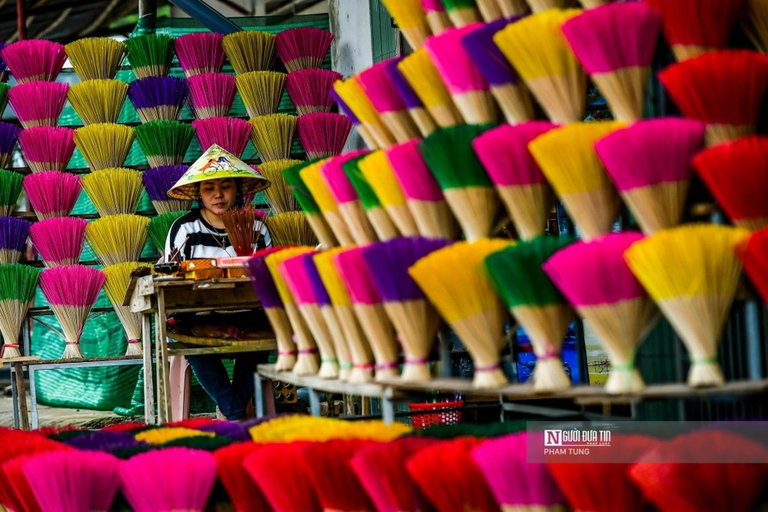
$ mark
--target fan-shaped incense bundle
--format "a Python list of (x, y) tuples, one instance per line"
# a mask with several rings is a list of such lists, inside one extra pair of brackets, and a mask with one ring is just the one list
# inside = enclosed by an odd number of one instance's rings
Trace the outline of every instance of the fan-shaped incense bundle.
[(196, 119), (203, 119), (211, 117), (226, 117), (231, 109), (234, 100), (236, 89), (235, 77), (231, 75), (222, 73), (203, 73), (191, 77), (187, 79), (190, 95), (190, 101), (194, 115)]
[(609, 232), (620, 210), (620, 200), (601, 163), (594, 149), (594, 143), (621, 127), (620, 123), (610, 122), (574, 123), (564, 127), (551, 130), (533, 140), (528, 146), (531, 153), (564, 205), (583, 237), (587, 240)]
[(768, 255), (768, 229), (763, 229), (751, 235), (748, 240), (737, 247), (737, 253), (751, 282), (757, 290), (764, 302), (768, 302), (768, 278), (765, 273), (768, 268), (766, 264), (766, 255)]
[(126, 214), (135, 212), (143, 191), (142, 182), (142, 172), (123, 168), (102, 169), (83, 176), (82, 185), (100, 216), (104, 217), (109, 215)]
[(34, 298), (38, 280), (39, 271), (27, 265), (17, 264), (2, 264), (0, 268), (0, 332), (5, 341), (2, 351), (2, 358), (12, 358), (20, 356), (18, 339), (22, 324), (26, 318), (26, 314), (30, 305)]
[(277, 52), (286, 69), (290, 72), (311, 68), (321, 68), (334, 38), (332, 32), (313, 27), (300, 27), (286, 30), (277, 34), (275, 42)]
[(277, 36), (266, 32), (251, 30), (244, 30), (226, 35), (222, 42), (224, 50), (237, 75), (249, 72), (267, 70), (271, 68), (276, 56), (275, 40)]
[(188, 97), (189, 91), (186, 80), (178, 77), (162, 76), (164, 77), (150, 77), (133, 81), (129, 86), (128, 95), (140, 118), (143, 123), (159, 120), (178, 120), (182, 108)]
[(462, 44), (462, 39), (479, 26), (472, 25), (459, 29), (451, 29), (431, 38), (425, 43), (425, 47), (434, 64), (464, 119), (471, 124), (495, 123), (498, 119), (498, 110), (494, 98), (491, 94), (489, 86), (477, 67), (472, 57), (466, 50)]
[(32, 172), (55, 170), (63, 171), (67, 166), (75, 149), (74, 136), (75, 131), (69, 128), (44, 126), (31, 128), (20, 131), (18, 138), (20, 147), (25, 160)]
[(385, 151), (394, 175), (400, 186), (420, 235), (429, 238), (447, 239), (451, 240), (456, 237), (458, 227), (442, 192), (418, 150), (419, 140), (413, 140), (406, 143), (391, 147)]
[(390, 14), (412, 48), (417, 49), (421, 48), (427, 38), (432, 34), (428, 24), (426, 14), (420, 0), (384, 0), (383, 2)]
[(342, 79), (342, 75), (332, 70), (320, 69), (306, 69), (289, 73), (286, 78), (286, 89), (300, 116), (316, 112), (330, 112), (333, 105), (333, 100), (330, 94), (335, 81)]
[(152, 203), (156, 211), (161, 214), (176, 211), (180, 211), (189, 210), (191, 206), (191, 201), (170, 198), (167, 193), (178, 181), (187, 170), (187, 166), (181, 165), (174, 165), (172, 166), (162, 166), (146, 170), (142, 173), (141, 178)]
[(712, 225), (691, 225), (660, 231), (646, 239), (635, 243), (625, 253), (625, 257), (632, 271), (658, 305), (685, 345), (691, 357), (691, 367), (688, 378), (689, 385), (697, 387), (723, 384), (723, 376), (717, 360), (717, 350), (719, 339), (738, 285), (741, 267), (734, 248), (746, 239), (748, 232), (744, 229)]
[(398, 339), (403, 348), (405, 362), (402, 375), (404, 381), (426, 381), (430, 379), (428, 361), (440, 322), (437, 313), (425, 298), (424, 294), (408, 274), (408, 268), (426, 255), (449, 244), (447, 240), (439, 240), (414, 237), (410, 238), (399, 238), (371, 245), (363, 249), (363, 256), (371, 272), (371, 276), (382, 299), (384, 308), (398, 335)]
[(595, 144), (595, 149), (625, 203), (645, 234), (652, 234), (658, 230), (675, 226), (680, 222), (693, 168), (690, 163), (693, 156), (703, 146), (705, 125), (697, 121), (673, 118), (642, 121), (617, 131), (603, 138)]
[(164, 34), (151, 33), (132, 37), (124, 41), (127, 57), (135, 76), (140, 79), (153, 76), (157, 77), (167, 75), (171, 65), (173, 57), (173, 48), (174, 42), (172, 37)]
[(277, 113), (286, 83), (286, 74), (273, 71), (254, 71), (237, 75), (235, 80), (237, 89), (242, 99), (250, 118)]
[(82, 81), (105, 79), (114, 79), (125, 55), (125, 45), (120, 41), (106, 37), (92, 37), (79, 39), (65, 46), (66, 54), (70, 61), (75, 72)]
[(237, 256), (249, 256), (253, 254), (254, 250), (254, 246), (258, 243), (266, 214), (255, 209), (254, 205), (248, 205), (238, 208), (233, 208), (227, 211), (221, 216), (231, 245)]
[(0, 217), (11, 216), (14, 211), (22, 189), (23, 178), (21, 174), (11, 171), (0, 169)]
[(32, 244), (43, 261), (44, 265), (49, 268), (64, 265), (75, 265), (79, 263), (85, 238), (86, 220), (74, 217), (53, 217), (34, 223), (30, 228), (29, 233)]
[(260, 116), (249, 120), (253, 128), (251, 134), (251, 139), (258, 152), (260, 157), (263, 162), (290, 158), (294, 135), (297, 124), (297, 117), (286, 114), (274, 114), (266, 116)]
[(754, 133), (758, 115), (768, 82), (768, 56), (745, 50), (729, 50), (708, 53), (667, 68), (659, 74), (659, 78), (677, 106), (686, 117), (700, 120), (707, 123), (706, 142), (708, 146), (724, 142)]
[(9, 102), (23, 128), (41, 126), (56, 126), (67, 98), (68, 84), (52, 82), (36, 81), (19, 84), (8, 91)]
[(135, 215), (122, 214), (109, 216), (90, 222), (86, 230), (86, 238), (89, 244), (104, 265), (112, 265), (125, 262), (139, 260), (147, 238), (147, 226), (149, 222), (148, 218)]
[[(626, 4), (615, 3), (588, 10), (563, 24), (562, 31), (572, 50), (591, 78), (605, 97), (616, 119), (623, 122), (634, 122), (642, 117), (649, 71), (653, 57), (661, 19), (659, 13), (647, 5), (642, 3)], [(619, 26), (622, 30), (612, 30)]]
[(506, 27), (508, 22), (505, 18), (473, 29), (461, 38), (461, 42), (465, 50), (474, 63), (477, 69), (489, 85), (491, 93), (496, 100), (507, 122), (514, 124), (534, 119), (533, 105), (527, 89), (515, 71), (496, 45), (493, 39), (496, 33)]
[(378, 239), (384, 241), (394, 238), (400, 235), (398, 229), (395, 225), (368, 181), (363, 174), (359, 165), (360, 161), (368, 156), (368, 154), (363, 154), (345, 162), (343, 165), (344, 172), (358, 197), (360, 198), (361, 203)]
[(768, 191), (768, 137), (750, 136), (728, 143), (715, 146), (704, 151), (695, 156), (692, 162), (698, 173), (730, 219), (738, 226), (754, 231), (761, 229), (768, 224), (768, 209), (764, 198)]
[(764, 53), (768, 52), (768, 23), (765, 22), (768, 17), (768, 4), (763, 0), (745, 0), (744, 5), (744, 13), (742, 17), (742, 24), (747, 34), (757, 49)]
[(495, 43), (521, 76), (552, 122), (562, 124), (581, 121), (584, 117), (585, 105), (586, 81), (584, 73), (560, 32), (562, 24), (579, 13), (577, 9), (564, 10), (552, 10), (533, 15), (511, 24), (494, 36)]
[(74, 141), (87, 163), (91, 171), (108, 168), (115, 168), (122, 167), (126, 159), (134, 138), (134, 132), (133, 128), (123, 125), (109, 123), (107, 124), (94, 124), (75, 129)]
[[(6, 168), (10, 166), (15, 147), (22, 129), (12, 124), (0, 122), (0, 168)], [(3, 112), (0, 109), (0, 114)]]
[(302, 162), (283, 171), (283, 176), (287, 184), (291, 189), (295, 198), (300, 205), (307, 218), (309, 223), (321, 244), (325, 248), (336, 246), (336, 240), (321, 211), (320, 208), (302, 179), (300, 173), (305, 167), (311, 164), (311, 162)]
[(25, 177), (23, 181), (23, 187), (38, 220), (54, 217), (68, 216), (76, 203), (81, 191), (80, 179), (77, 175), (58, 171), (45, 171), (34, 173)]
[(9, 68), (17, 83), (22, 84), (34, 81), (54, 81), (61, 70), (67, 58), (64, 45), (51, 41), (31, 39), (18, 41), (4, 47), (0, 52), (0, 57)]
[(362, 72), (355, 77), (382, 120), (394, 137), (396, 141), (401, 143), (419, 137), (420, 133), (410, 117), (405, 103), (401, 98), (387, 71), (388, 67), (392, 64), (396, 64), (397, 59), (390, 59), (378, 63)]
[[(318, 500), (302, 458), (302, 452), (309, 443), (303, 442), (294, 442), (286, 443), (260, 444), (256, 452), (244, 458), (243, 465), (250, 477), (260, 488), (273, 510), (279, 511), (298, 510), (321, 510)], [(284, 481), (280, 474), (291, 474), (291, 478)]]
[[(366, 128), (362, 125), (360, 120), (334, 89), (332, 88), (329, 93), (334, 102), (338, 105), (339, 111), (348, 117), (357, 128), (358, 133), (368, 148), (377, 148), (378, 144)], [(343, 83), (340, 79), (334, 82), (334, 88), (336, 83)]]
[(200, 119), (192, 122), (197, 137), (201, 148), (208, 148), (212, 145), (217, 144), (240, 159), (250, 138), (252, 126), (249, 122), (242, 119), (226, 117), (211, 117), (213, 118)]
[(140, 125), (135, 128), (136, 138), (151, 167), (178, 165), (182, 164), (185, 156), (195, 132), (194, 128), (188, 124), (173, 120), (159, 120)]
[(341, 114), (318, 112), (299, 116), (297, 123), (298, 135), (309, 159), (324, 158), (341, 154), (353, 125), (349, 118)]
[[(275, 160), (263, 163), (258, 167), (258, 171), (272, 184), (265, 192), (267, 197), (267, 201), (271, 209), (277, 214), (298, 211), (300, 210), (300, 206), (288, 185), (283, 175), (283, 171), (293, 166), (301, 163), (301, 161), (285, 159), (287, 160)], [(298, 244), (301, 245), (313, 245), (311, 244)]]
[(266, 219), (265, 223), (269, 231), (272, 242), (276, 245), (302, 245), (315, 246), (319, 243), (317, 237), (303, 212), (297, 211), (289, 211), (271, 216)]
[(479, 125), (460, 125), (455, 127), (440, 129), (421, 142), (420, 149), (426, 163), (442, 190), (447, 202), (459, 223), (468, 241), (473, 241), (490, 236), (494, 221), (499, 209), (499, 200), (491, 182), (472, 148), (472, 140), (482, 134), (486, 127)]
[(83, 358), (79, 345), (79, 341), (83, 326), (97, 297), (105, 278), (104, 272), (93, 268), (77, 265), (66, 265), (45, 269), (40, 276), (40, 287), (61, 326), (66, 344), (62, 359)]
[(21, 255), (25, 248), (30, 226), (32, 223), (24, 219), (15, 217), (0, 217), (0, 264), (16, 263), (20, 260)]
[(176, 220), (189, 212), (186, 211), (169, 211), (171, 212), (161, 213), (151, 218), (147, 228), (149, 238), (160, 254), (164, 254), (167, 237), (171, 227)]
[(124, 306), (123, 301), (129, 285), (132, 271), (140, 267), (151, 268), (151, 265), (134, 262), (126, 262), (105, 267), (103, 271), (106, 277), (104, 284), (104, 290), (111, 303), (124, 329), (127, 339), (126, 356), (138, 355), (142, 354), (142, 321), (141, 314), (132, 312), (129, 306)]
[(438, 126), (443, 127), (450, 127), (463, 123), (462, 115), (456, 107), (450, 94), (428, 54), (426, 49), (421, 49), (403, 58), (398, 64), (398, 68), (421, 100)]
[(507, 383), (499, 361), (499, 353), (503, 346), (503, 330), (505, 319), (504, 306), (494, 292), (483, 265), (484, 259), (491, 254), (510, 246), (512, 242), (505, 240), (484, 239), (474, 242), (459, 242), (434, 252), (421, 259), (409, 268), (409, 273), (441, 315), (450, 325), (468, 349), (475, 365), (473, 385), (479, 388), (494, 388)]
[(606, 391), (613, 393), (638, 392), (644, 388), (644, 382), (635, 365), (635, 356), (638, 348), (657, 320), (656, 308), (623, 259), (623, 253), (635, 242), (644, 238), (638, 233), (627, 232), (609, 235), (586, 243), (580, 242), (558, 252), (547, 261), (543, 267), (549, 277), (574, 306), (581, 317), (587, 320), (608, 352), (612, 365), (611, 375), (606, 383)]
[(375, 142), (375, 146), (381, 148), (389, 147), (395, 143), (394, 137), (383, 122), (359, 83), (353, 76), (343, 81), (340, 80), (334, 83), (334, 90), (347, 106), (355, 115), (369, 137)]
[[(243, 465), (244, 460), (249, 456), (259, 450), (261, 446), (249, 440), (233, 444), (217, 450), (213, 453), (217, 463), (217, 475), (228, 495), (234, 509), (242, 511), (253, 510), (271, 510), (270, 506), (256, 483), (250, 476)], [(232, 425), (240, 429), (239, 424), (232, 422), (218, 422), (213, 424)]]
[(395, 176), (390, 163), (385, 152), (381, 150), (377, 150), (359, 160), (357, 164), (363, 176), (392, 221), (403, 236), (414, 236), (418, 234), (417, 226), (408, 208), (405, 197)]
[(315, 375), (319, 369), (319, 363), (317, 355), (318, 351), (316, 343), (304, 319), (297, 309), (296, 302), (279, 268), (285, 260), (312, 251), (312, 247), (296, 247), (269, 254), (264, 258), (286, 312), (294, 335), (294, 341), (298, 349), (297, 360), (292, 370), (295, 375)]
[(398, 66), (402, 59), (401, 57), (388, 60), (385, 68), (387, 76), (399, 97), (405, 105), (411, 118), (418, 129), (422, 136), (427, 136), (435, 130), (437, 126), (422, 101), (416, 93), (411, 85), (400, 70)]
[(220, 73), (226, 57), (222, 44), (223, 35), (215, 32), (199, 32), (186, 34), (175, 39), (174, 44), (179, 63), (187, 78), (202, 73)]
[(335, 257), (334, 262), (349, 294), (354, 311), (359, 323), (368, 339), (376, 362), (375, 369), (375, 377), (377, 381), (397, 376), (399, 347), (396, 341), (394, 331), (383, 306), (382, 298), (377, 289), (373, 277), (373, 273), (378, 270), (370, 267), (364, 258), (362, 248), (355, 248), (338, 253)]
[(553, 124), (542, 121), (533, 121), (516, 125), (504, 125), (486, 132), (474, 139), (472, 145), (507, 210), (519, 236), (527, 240), (543, 233), (555, 197), (538, 165), (528, 150), (528, 145), (532, 140), (554, 128)]
[(128, 91), (128, 84), (116, 80), (101, 79), (97, 80), (89, 80), (76, 84), (69, 88), (67, 98), (77, 114), (85, 125), (99, 123), (116, 123)]
[(495, 288), (519, 323), (529, 336), (537, 359), (533, 379), (533, 390), (540, 392), (556, 392), (570, 387), (571, 383), (563, 368), (560, 356), (562, 344), (573, 316), (572, 309), (541, 268), (543, 263), (553, 254), (571, 242), (571, 238), (539, 236), (529, 241), (523, 241), (514, 246), (492, 254), (484, 262)]
[(335, 238), (339, 241), (342, 246), (354, 245), (355, 243), (353, 238), (346, 223), (340, 214), (338, 206), (333, 197), (321, 173), (321, 167), (325, 161), (318, 161), (307, 166), (300, 170), (300, 175), (301, 179), (322, 213)]

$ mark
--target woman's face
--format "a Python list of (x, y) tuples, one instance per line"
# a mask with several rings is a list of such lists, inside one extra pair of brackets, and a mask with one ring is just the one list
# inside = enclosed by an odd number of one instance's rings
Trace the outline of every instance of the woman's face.
[(221, 215), (228, 210), (235, 204), (237, 191), (237, 187), (234, 179), (228, 178), (218, 179), (205, 181), (200, 184), (200, 196), (204, 207), (217, 215)]

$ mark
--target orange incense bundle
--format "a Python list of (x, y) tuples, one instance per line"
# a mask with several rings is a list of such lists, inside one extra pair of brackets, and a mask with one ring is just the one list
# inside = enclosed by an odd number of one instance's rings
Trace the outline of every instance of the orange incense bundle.
[(758, 117), (768, 81), (768, 56), (753, 51), (743, 50), (725, 50), (704, 54), (700, 56), (669, 67), (659, 73), (659, 78), (677, 106), (686, 117), (700, 120), (707, 123), (706, 144), (710, 146), (754, 133)]

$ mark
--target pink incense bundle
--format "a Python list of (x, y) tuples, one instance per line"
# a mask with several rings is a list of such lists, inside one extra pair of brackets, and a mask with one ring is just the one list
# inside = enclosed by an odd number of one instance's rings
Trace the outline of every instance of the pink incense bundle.
[(321, 165), (320, 171), (332, 195), (338, 206), (339, 212), (349, 228), (350, 233), (357, 245), (364, 245), (378, 240), (376, 234), (368, 218), (358, 195), (348, 178), (344, 170), (344, 164), (352, 159), (369, 152), (366, 150), (356, 150), (331, 158)]
[(415, 512), (426, 510), (428, 506), (426, 499), (420, 492), (416, 484), (403, 469), (408, 458), (433, 445), (439, 441), (426, 437), (415, 437), (406, 437), (387, 443), (374, 443), (367, 447), (360, 449), (352, 458), (349, 463), (376, 508), (380, 512)]
[(70, 214), (76, 203), (82, 189), (79, 176), (71, 173), (56, 171), (36, 172), (25, 177), (23, 181), (23, 186), (27, 197), (39, 220), (55, 217), (64, 217)]
[(192, 125), (195, 129), (200, 147), (204, 150), (216, 144), (239, 158), (241, 157), (250, 138), (252, 130), (252, 126), (249, 122), (242, 119), (227, 117), (211, 117), (204, 119), (199, 119), (192, 122)]
[(549, 258), (542, 268), (583, 319), (587, 321), (608, 353), (612, 370), (605, 387), (606, 391), (614, 394), (639, 392), (646, 386), (635, 365), (635, 357), (637, 350), (658, 319), (658, 313), (652, 301), (623, 258), (624, 252), (635, 242), (644, 238), (640, 233), (627, 232), (618, 234), (613, 234), (587, 242), (581, 242), (568, 246)]
[(223, 35), (215, 32), (189, 33), (175, 39), (174, 44), (175, 50), (179, 63), (187, 78), (201, 73), (220, 73), (224, 64), (226, 56), (222, 45)]
[(8, 92), (9, 102), (21, 124), (25, 128), (40, 126), (56, 126), (67, 98), (68, 84), (52, 82), (36, 81), (21, 84), (11, 88)]
[(336, 267), (347, 288), (356, 316), (368, 339), (376, 361), (375, 380), (397, 377), (399, 347), (396, 341), (393, 328), (387, 316), (371, 273), (376, 270), (369, 267), (363, 255), (363, 248), (354, 248), (338, 254), (335, 259)]
[(484, 441), (472, 450), (472, 458), (484, 476), (496, 499), (503, 511), (528, 510), (540, 512), (559, 512), (564, 510), (565, 500), (545, 464), (528, 461), (528, 445), (536, 439), (535, 435), (530, 437), (527, 431)]
[(352, 127), (352, 123), (349, 118), (340, 114), (319, 112), (315, 113), (299, 116), (297, 125), (299, 138), (309, 159), (324, 158), (341, 154)]
[(768, 56), (750, 50), (726, 50), (704, 54), (698, 57), (668, 67), (657, 75), (681, 112), (687, 117), (707, 122), (706, 144), (710, 146), (754, 133), (760, 109), (768, 83)]
[(528, 143), (557, 126), (545, 121), (534, 121), (515, 125), (504, 125), (486, 132), (473, 140), (473, 148), (500, 196), (520, 237), (526, 240), (530, 240), (543, 233), (554, 201), (554, 195), (545, 177), (528, 149)]
[(409, 115), (407, 106), (400, 96), (397, 89), (391, 80), (387, 70), (390, 64), (399, 60), (395, 58), (378, 63), (359, 74), (356, 78), (378, 113), (381, 119), (399, 143), (405, 142), (411, 139), (420, 137), (420, 132)]
[(34, 223), (30, 228), (30, 238), (33, 246), (40, 256), (45, 266), (49, 268), (64, 265), (76, 265), (80, 261), (84, 240), (87, 220), (74, 217), (53, 217)]
[(19, 136), (19, 143), (24, 158), (32, 172), (55, 170), (61, 171), (65, 170), (71, 158), (75, 148), (74, 139), (74, 130), (63, 127), (40, 126), (22, 130)]
[(458, 234), (458, 226), (445, 199), (442, 191), (423, 159), (418, 149), (419, 140), (413, 140), (408, 142), (391, 147), (385, 151), (395, 177), (399, 183), (414, 221), (420, 235), (429, 238), (435, 238), (453, 240)]
[(425, 12), (426, 18), (430, 28), (433, 34), (437, 35), (453, 27), (453, 25), (449, 17), (441, 0), (421, 0), (422, 6)]
[(464, 36), (481, 26), (475, 23), (459, 29), (451, 29), (437, 36), (433, 36), (425, 42), (425, 47), (450, 93), (453, 100), (468, 124), (475, 124), (496, 123), (498, 119), (498, 110), (488, 84), (468, 54), (461, 41)]
[(330, 112), (333, 105), (333, 99), (330, 93), (333, 87), (333, 83), (343, 78), (341, 74), (331, 70), (323, 69), (305, 69), (289, 73), (286, 78), (286, 89), (300, 116), (317, 112)]
[(23, 471), (42, 512), (73, 511), (93, 511), (110, 510), (120, 485), (120, 477), (118, 469), (121, 463), (119, 459), (109, 454), (96, 451), (88, 451), (68, 450), (36, 455), (23, 465)]
[(83, 357), (79, 344), (83, 326), (105, 280), (105, 274), (101, 271), (94, 268), (77, 265), (65, 265), (46, 269), (40, 275), (40, 287), (61, 326), (66, 345), (62, 359), (71, 359)]
[(332, 32), (312, 27), (301, 27), (282, 31), (277, 34), (275, 42), (277, 54), (289, 73), (308, 68), (321, 68), (334, 38)]
[(373, 509), (365, 489), (360, 483), (349, 464), (352, 458), (362, 450), (375, 445), (382, 444), (360, 439), (343, 439), (308, 444), (302, 452), (309, 477), (324, 511), (353, 512), (365, 511)]
[(693, 58), (703, 53), (725, 48), (731, 31), (742, 12), (744, 0), (709, 0), (704, 6), (700, 0), (647, 0), (648, 4), (660, 12), (664, 35), (678, 61), (682, 61)]
[(19, 84), (35, 81), (54, 81), (61, 70), (67, 58), (64, 46), (53, 41), (32, 39), (19, 41), (4, 47), (0, 52), (0, 57), (9, 67), (13, 76)]
[(643, 3), (614, 3), (587, 10), (564, 23), (561, 30), (576, 57), (605, 97), (615, 119), (624, 122), (634, 122), (642, 117), (649, 72), (655, 49), (661, 18), (657, 11)]
[[(134, 512), (176, 511), (201, 512), (205, 509), (216, 479), (216, 461), (212, 454), (205, 451), (180, 447), (173, 447), (141, 453), (132, 457), (121, 465), (119, 469), (122, 485), (121, 490)], [(169, 485), (168, 476), (173, 474), (173, 485)]]
[(192, 76), (187, 79), (193, 113), (196, 119), (203, 119), (213, 117), (227, 117), (234, 100), (236, 88), (235, 76), (221, 73), (203, 73)]
[(359, 83), (354, 76), (344, 80), (334, 82), (334, 93), (341, 100), (340, 107), (346, 106), (359, 122), (359, 131), (369, 149), (384, 148), (389, 147), (395, 143), (394, 137), (383, 122)]
[(704, 141), (705, 125), (698, 121), (674, 118), (641, 121), (608, 135), (595, 144), (595, 149), (613, 183), (643, 232), (648, 236), (659, 230), (676, 226), (680, 222), (693, 170), (690, 159), (701, 149)]

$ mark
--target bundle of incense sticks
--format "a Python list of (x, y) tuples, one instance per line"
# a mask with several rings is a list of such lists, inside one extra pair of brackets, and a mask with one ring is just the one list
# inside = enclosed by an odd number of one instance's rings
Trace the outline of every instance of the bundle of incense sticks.
[(389, 147), (395, 143), (394, 137), (387, 127), (383, 122), (369, 99), (356, 79), (353, 77), (343, 81), (339, 80), (334, 83), (334, 90), (348, 108), (353, 112), (368, 136), (375, 143), (372, 147), (369, 143), (370, 149)]
[(359, 162), (367, 156), (367, 153), (348, 160), (343, 165), (344, 172), (353, 188), (360, 199), (366, 214), (379, 240), (387, 240), (399, 236), (399, 231), (388, 214), (384, 209), (382, 203), (379, 199), (360, 169)]
[(412, 119), (422, 136), (427, 136), (436, 129), (436, 124), (427, 110), (423, 102), (403, 74), (398, 65), (402, 60), (402, 56), (388, 61), (386, 68), (386, 73), (396, 90), (401, 99), (405, 104)]

